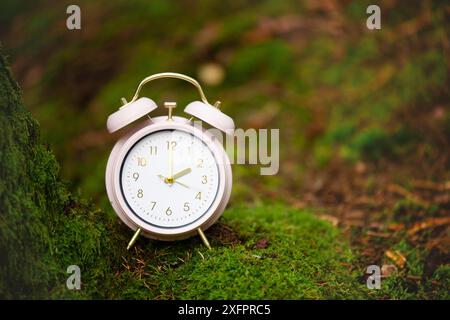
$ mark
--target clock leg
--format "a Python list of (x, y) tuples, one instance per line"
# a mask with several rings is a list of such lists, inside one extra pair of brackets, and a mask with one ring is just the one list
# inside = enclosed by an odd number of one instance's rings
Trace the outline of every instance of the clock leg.
[(211, 247), (209, 242), (204, 233), (201, 229), (202, 228), (197, 228), (197, 230), (203, 242), (208, 249), (211, 250)]
[(141, 228), (138, 228), (133, 236), (127, 246), (127, 250), (128, 250), (133, 246), (137, 239), (141, 231)]

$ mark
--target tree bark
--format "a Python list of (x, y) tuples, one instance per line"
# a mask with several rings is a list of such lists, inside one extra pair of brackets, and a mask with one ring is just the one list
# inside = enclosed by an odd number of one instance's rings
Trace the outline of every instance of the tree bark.
[[(108, 277), (114, 272), (108, 263), (98, 260), (102, 253), (120, 261), (118, 254), (124, 253), (121, 245), (114, 249), (122, 239), (114, 239), (115, 231), (106, 228), (117, 228), (115, 223), (109, 223), (106, 216), (88, 204), (73, 197), (59, 177), (59, 166), (52, 152), (40, 142), (38, 123), (24, 107), (19, 86), (13, 78), (4, 55), (0, 51), (0, 299), (21, 298), (104, 297), (95, 286), (96, 282)], [(86, 290), (75, 292), (66, 289), (67, 269), (68, 265), (79, 265), (82, 271), (82, 280)]]

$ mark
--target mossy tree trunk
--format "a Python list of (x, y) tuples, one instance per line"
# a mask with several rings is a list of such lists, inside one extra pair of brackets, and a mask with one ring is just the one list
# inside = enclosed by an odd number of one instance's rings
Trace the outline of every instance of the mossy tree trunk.
[(76, 264), (88, 271), (91, 264), (97, 268), (90, 268), (95, 273), (97, 279), (112, 271), (109, 265), (100, 265), (105, 268), (99, 272), (98, 256), (103, 253), (123, 253), (120, 249), (113, 251), (109, 236), (110, 232), (106, 232), (108, 221), (100, 211), (93, 210), (90, 206), (72, 197), (58, 176), (59, 167), (53, 153), (39, 141), (39, 125), (23, 105), (19, 86), (13, 78), (4, 55), (0, 54), (0, 298), (37, 298), (82, 296), (81, 292), (75, 293), (66, 291), (65, 284), (67, 276), (66, 270), (69, 265)]

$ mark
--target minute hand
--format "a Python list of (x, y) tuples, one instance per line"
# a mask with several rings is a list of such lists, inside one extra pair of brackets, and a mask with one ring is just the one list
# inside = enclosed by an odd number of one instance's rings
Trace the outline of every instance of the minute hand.
[(177, 173), (172, 176), (173, 181), (174, 180), (179, 178), (185, 175), (190, 173), (192, 171), (191, 168), (187, 168), (185, 169), (184, 169)]

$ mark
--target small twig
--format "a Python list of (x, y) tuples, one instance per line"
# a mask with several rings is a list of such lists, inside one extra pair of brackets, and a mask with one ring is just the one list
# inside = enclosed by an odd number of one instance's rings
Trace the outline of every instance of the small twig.
[(441, 218), (430, 218), (420, 222), (414, 224), (407, 232), (409, 236), (411, 236), (418, 232), (429, 228), (436, 227), (450, 223), (450, 217), (445, 217)]
[(436, 183), (432, 181), (426, 180), (412, 180), (412, 185), (417, 188), (434, 190), (437, 191), (449, 191), (450, 189), (450, 181), (449, 181), (442, 183)]
[(367, 231), (367, 235), (371, 237), (384, 238), (391, 238), (392, 236), (392, 234), (376, 232), (372, 231)]

